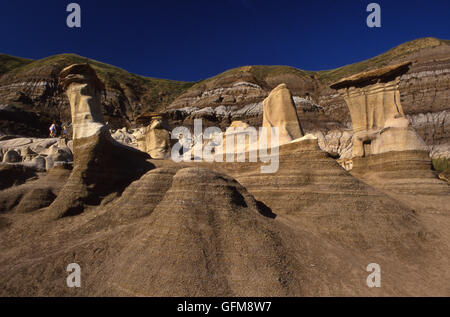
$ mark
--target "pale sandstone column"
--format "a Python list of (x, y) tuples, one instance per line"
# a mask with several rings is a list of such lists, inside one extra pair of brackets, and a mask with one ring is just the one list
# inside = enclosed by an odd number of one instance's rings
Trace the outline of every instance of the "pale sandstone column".
[(145, 137), (145, 144), (146, 152), (150, 154), (153, 159), (164, 159), (170, 157), (171, 147), (171, 142), (170, 129), (166, 119), (162, 117), (155, 117), (148, 128)]
[(279, 127), (279, 143), (280, 145), (288, 143), (303, 136), (303, 133), (292, 96), (289, 90), (286, 86), (286, 84), (281, 84), (273, 89), (267, 98), (263, 102), (263, 126), (269, 129), (272, 127)]
[(385, 118), (384, 107), (383, 92), (385, 88), (384, 84), (379, 83), (381, 84), (377, 84), (377, 88), (378, 92), (376, 95), (375, 107), (375, 111), (374, 128), (378, 130), (384, 126)]

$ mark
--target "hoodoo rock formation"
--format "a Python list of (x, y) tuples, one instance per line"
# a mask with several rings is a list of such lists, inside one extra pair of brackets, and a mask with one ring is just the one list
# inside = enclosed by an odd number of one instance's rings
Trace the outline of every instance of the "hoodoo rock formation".
[(400, 100), (400, 92), (398, 88), (401, 75), (408, 71), (410, 61), (405, 63), (389, 66), (375, 70), (354, 75), (331, 85), (331, 88), (337, 89), (347, 103), (352, 120), (353, 130), (353, 157), (360, 157), (394, 151), (417, 150), (426, 150), (425, 144), (414, 130), (410, 127), (409, 122), (406, 118)]
[[(88, 64), (75, 64), (62, 70), (58, 86), (66, 93), (72, 116), (74, 140), (67, 142), (63, 139), (34, 139), (9, 135), (0, 137), (0, 179), (0, 296), (355, 296), (449, 296), (450, 267), (450, 186), (437, 177), (421, 140), (405, 118), (427, 108), (410, 95), (404, 78), (416, 76), (412, 85), (417, 88), (432, 75), (418, 71), (428, 63), (448, 68), (448, 58), (433, 63), (431, 57), (448, 56), (448, 44), (412, 51), (419, 60), (408, 71), (410, 54), (388, 53), (389, 63), (379, 59), (352, 69), (343, 68), (319, 74), (328, 78), (325, 85), (315, 74), (278, 67), (247, 67), (192, 86), (192, 90), (176, 100), (174, 105), (199, 106), (198, 110), (173, 108), (171, 127), (178, 127), (201, 117), (236, 129), (225, 133), (219, 129), (211, 134), (219, 139), (228, 135), (239, 139), (250, 126), (279, 127), (282, 135), (281, 146), (271, 148), (276, 155), (277, 169), (263, 174), (261, 166), (272, 164), (265, 160), (183, 161), (165, 159), (169, 130), (161, 114), (147, 113), (143, 128), (128, 127), (117, 130), (111, 136), (102, 113), (101, 93), (104, 87), (94, 70)], [(445, 111), (444, 103), (448, 98), (448, 80), (432, 89), (437, 77), (425, 86), (427, 96), (435, 94), (437, 102), (428, 111)], [(65, 267), (75, 262), (82, 267), (82, 288), (67, 288)], [(368, 263), (381, 265), (382, 287), (367, 287)], [(204, 145), (208, 132), (202, 134), (182, 138), (186, 143)], [(444, 115), (439, 136), (432, 135), (430, 143), (448, 139)], [(342, 168), (337, 157), (348, 154), (348, 168)], [(308, 133), (319, 127), (318, 138), (305, 134), (302, 128)], [(335, 102), (319, 101), (325, 92)], [(243, 138), (243, 149), (248, 150), (251, 141)], [(66, 161), (73, 153), (73, 171)], [(422, 136), (432, 123), (427, 123), (418, 135)], [(368, 69), (377, 69), (352, 76), (348, 75)], [(221, 105), (203, 108), (213, 102)], [(449, 78), (444, 71), (439, 78)], [(393, 57), (403, 59), (393, 63)]]
[(144, 153), (116, 142), (111, 136), (108, 128), (105, 124), (101, 110), (100, 95), (104, 87), (93, 69), (87, 64), (75, 64), (62, 70), (59, 79), (59, 84), (66, 93), (70, 102), (72, 118), (73, 134), (74, 169), (66, 184), (56, 199), (50, 207), (52, 214), (56, 217), (61, 217), (81, 212), (86, 204), (99, 204), (102, 199), (113, 192), (120, 192), (134, 180), (153, 167), (152, 164), (146, 161), (150, 156)]
[[(102, 95), (103, 114), (113, 130), (123, 128), (134, 129), (138, 116), (149, 111), (167, 112), (170, 126), (191, 126), (194, 119), (202, 118), (205, 125), (213, 125), (225, 129), (232, 121), (241, 120), (253, 126), (261, 126), (263, 118), (263, 101), (275, 87), (282, 83), (286, 83), (292, 94), (305, 133), (312, 133), (318, 137), (320, 147), (334, 156), (351, 157), (352, 144), (347, 136), (351, 131), (351, 118), (344, 98), (328, 85), (352, 74), (412, 60), (409, 70), (401, 76), (399, 86), (401, 102), (406, 117), (426, 144), (432, 158), (450, 158), (450, 113), (449, 109), (450, 91), (450, 41), (433, 38), (423, 38), (402, 44), (380, 55), (368, 60), (327, 71), (311, 72), (285, 66), (248, 66), (232, 69), (197, 83), (185, 83), (147, 78), (128, 73), (123, 70), (91, 60), (89, 62), (106, 85), (106, 94)], [(26, 60), (5, 73), (0, 73), (0, 133), (33, 137), (45, 137), (52, 119), (66, 125), (70, 122), (70, 113), (67, 99), (58, 88), (57, 76), (64, 67), (74, 64), (86, 62), (86, 58), (70, 54), (63, 54), (36, 61)], [(11, 58), (0, 54), (0, 61)]]
[(334, 156), (349, 158), (352, 152), (351, 133), (351, 117), (344, 99), (336, 90), (329, 87), (333, 83), (351, 75), (390, 65), (394, 65), (409, 61), (413, 61), (407, 72), (401, 76), (398, 88), (404, 113), (411, 125), (425, 142), (432, 158), (450, 158), (450, 113), (449, 109), (450, 93), (450, 42), (433, 38), (424, 38), (402, 44), (372, 59), (328, 71), (308, 72), (286, 66), (251, 66), (236, 68), (195, 84), (185, 92), (175, 99), (167, 109), (170, 122), (173, 126), (179, 125), (191, 126), (194, 119), (202, 118), (206, 122), (222, 128), (229, 126), (232, 121), (240, 120), (247, 122), (252, 126), (261, 126), (263, 118), (263, 107), (262, 102), (275, 87), (285, 82), (292, 94), (305, 133), (310, 133), (318, 136), (320, 147)]
[[(290, 143), (295, 140), (301, 140), (304, 136), (303, 130), (296, 110), (294, 101), (290, 91), (285, 84), (279, 84), (269, 95), (263, 102), (263, 119), (261, 132), (245, 122), (237, 120), (232, 122), (225, 132), (209, 135), (207, 136), (207, 140), (200, 145), (203, 150), (207, 146), (215, 149), (214, 156), (219, 157), (225, 153), (230, 154), (239, 154), (241, 160), (252, 152), (256, 158), (258, 151), (265, 150), (272, 147)], [(317, 138), (309, 134), (306, 138)], [(192, 140), (195, 142), (191, 148), (197, 146), (196, 140)], [(271, 131), (276, 127), (278, 131)], [(220, 161), (224, 160), (223, 155)], [(276, 136), (271, 133), (276, 133)]]
[(424, 208), (426, 204), (430, 211), (434, 209), (449, 212), (450, 208), (445, 202), (450, 195), (450, 191), (447, 185), (438, 179), (431, 169), (431, 162), (425, 143), (411, 126), (405, 115), (400, 101), (399, 82), (401, 76), (408, 71), (411, 62), (404, 62), (351, 76), (331, 85), (332, 89), (337, 89), (347, 103), (352, 120), (353, 130), (353, 149), (352, 158), (342, 160), (343, 165), (355, 176), (401, 201), (413, 208)]
[(137, 140), (139, 150), (146, 152), (154, 159), (164, 159), (170, 156), (171, 143), (170, 128), (166, 116), (161, 113), (155, 113), (151, 112), (140, 116), (137, 120), (137, 122), (146, 125), (141, 130), (141, 132)]
[[(251, 127), (247, 123), (240, 121), (233, 121), (228, 129), (222, 135), (222, 152), (227, 153), (227, 152), (236, 153), (240, 153), (247, 152), (251, 150), (257, 150), (258, 146), (258, 140), (256, 136), (253, 138), (249, 133)], [(232, 143), (227, 145), (227, 137)]]
[(294, 101), (290, 91), (285, 84), (281, 84), (272, 90), (268, 97), (263, 102), (263, 122), (262, 126), (268, 129), (275, 127), (279, 128), (279, 143), (280, 145), (288, 143), (303, 136), (303, 131), (301, 127)]

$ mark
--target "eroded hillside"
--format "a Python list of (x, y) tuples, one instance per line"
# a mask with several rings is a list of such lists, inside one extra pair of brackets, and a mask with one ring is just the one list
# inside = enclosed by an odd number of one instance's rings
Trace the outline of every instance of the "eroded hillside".
[(4, 134), (17, 134), (37, 137), (46, 135), (48, 125), (53, 119), (63, 124), (70, 124), (70, 109), (67, 98), (57, 89), (57, 76), (63, 68), (75, 63), (89, 63), (96, 71), (101, 79), (105, 83), (106, 89), (102, 98), (103, 112), (112, 127), (122, 127), (129, 126), (139, 114), (152, 110), (158, 107), (165, 107), (176, 97), (193, 84), (168, 80), (149, 78), (129, 73), (122, 69), (73, 54), (62, 54), (35, 61), (21, 59), (5, 55), (0, 55), (0, 131)]

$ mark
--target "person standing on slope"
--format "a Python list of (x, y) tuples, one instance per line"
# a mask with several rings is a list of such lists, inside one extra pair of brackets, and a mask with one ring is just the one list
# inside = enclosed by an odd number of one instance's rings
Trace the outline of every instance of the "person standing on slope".
[(64, 139), (67, 144), (68, 134), (68, 133), (66, 125), (63, 125), (61, 132), (61, 137), (64, 138)]
[(56, 125), (54, 120), (53, 122), (49, 129), (50, 131), (50, 137), (52, 138), (56, 137)]

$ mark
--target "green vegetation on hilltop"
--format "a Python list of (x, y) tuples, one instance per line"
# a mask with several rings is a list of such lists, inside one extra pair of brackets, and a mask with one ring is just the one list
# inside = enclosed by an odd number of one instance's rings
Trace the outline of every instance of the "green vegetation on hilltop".
[(264, 80), (269, 77), (281, 75), (292, 74), (301, 77), (315, 77), (324, 82), (329, 83), (357, 73), (381, 67), (388, 65), (391, 61), (402, 57), (424, 48), (433, 47), (441, 45), (450, 45), (450, 40), (442, 40), (429, 37), (415, 40), (402, 44), (378, 56), (364, 61), (325, 71), (305, 71), (294, 67), (286, 66), (275, 66), (265, 65), (245, 66), (231, 69), (207, 79), (201, 81), (194, 85), (193, 89), (202, 88), (206, 84), (213, 81), (220, 80), (228, 76), (237, 75), (240, 73), (249, 73), (255, 76), (256, 80)]
[(7, 75), (13, 78), (40, 77), (56, 77), (62, 69), (73, 64), (82, 63), (89, 63), (95, 70), (101, 80), (105, 83), (106, 87), (119, 90), (125, 92), (128, 97), (139, 100), (145, 105), (143, 111), (153, 110), (159, 107), (166, 105), (187, 89), (193, 85), (193, 83), (146, 77), (130, 73), (120, 68), (100, 62), (74, 54), (59, 54), (35, 61), (29, 60), (13, 67), (9, 66)]
[(19, 67), (21, 67), (28, 64), (32, 62), (34, 60), (29, 59), (21, 58), (8, 55), (4, 54), (0, 54), (0, 75), (1, 75)]
[(441, 45), (450, 45), (450, 40), (442, 40), (430, 37), (415, 40), (402, 44), (382, 54), (370, 59), (360, 62), (344, 66), (336, 69), (318, 72), (319, 80), (330, 82), (334, 82), (345, 77), (361, 72), (382, 67), (388, 65), (391, 61), (424, 48), (433, 47)]
[(450, 172), (450, 160), (445, 158), (437, 158), (432, 160), (434, 170), (438, 172), (443, 172), (445, 171)]
[(275, 76), (283, 74), (294, 74), (300, 76), (305, 76), (310, 75), (315, 73), (313, 72), (301, 70), (290, 66), (273, 65), (275, 66), (257, 65), (252, 66), (245, 66), (229, 70), (212, 78), (229, 75), (236, 74), (240, 72), (248, 72), (254, 75), (258, 79), (263, 79), (271, 76)]
[(150, 111), (163, 109), (177, 97), (186, 91), (199, 90), (205, 89), (207, 84), (213, 86), (235, 81), (232, 77), (241, 73), (248, 75), (253, 75), (257, 83), (264, 82), (271, 77), (293, 75), (299, 78), (316, 78), (327, 84), (357, 73), (385, 66), (395, 60), (424, 48), (435, 47), (441, 45), (450, 45), (450, 40), (442, 40), (429, 37), (411, 41), (400, 45), (376, 57), (360, 62), (331, 70), (314, 72), (301, 70), (290, 66), (267, 66), (261, 65), (247, 66), (231, 69), (210, 78), (194, 83), (152, 78), (132, 74), (120, 68), (73, 54), (63, 54), (52, 56), (39, 60), (31, 60), (4, 55), (0, 55), (0, 75), (6, 81), (14, 80), (14, 78), (56, 76), (64, 67), (77, 63), (89, 63), (96, 71), (98, 75), (108, 88), (116, 89), (125, 93), (127, 97), (136, 100), (145, 105), (142, 109), (134, 109), (137, 114), (143, 111)]
[(39, 60), (29, 62), (20, 67), (13, 69), (11, 73), (17, 75), (26, 74), (34, 70), (39, 69), (51, 68), (51, 70), (55, 70), (58, 72), (64, 68), (73, 64), (82, 63), (89, 63), (96, 71), (99, 77), (104, 80), (106, 85), (114, 87), (117, 83), (124, 82), (131, 82), (143, 84), (147, 83), (156, 86), (160, 85), (165, 86), (172, 84), (184, 86), (189, 86), (193, 84), (189, 83), (170, 80), (150, 78), (133, 74), (114, 66), (100, 62), (74, 54), (59, 54)]
[(438, 172), (441, 176), (442, 177), (448, 181), (449, 179), (450, 181), (450, 160), (446, 158), (434, 158), (436, 159), (432, 159), (432, 161), (433, 169)]
[(314, 76), (315, 72), (301, 70), (290, 66), (274, 65), (254, 65), (252, 66), (244, 66), (236, 68), (231, 69), (219, 74), (204, 80), (200, 81), (194, 85), (193, 85), (192, 89), (204, 89), (206, 84), (210, 83), (214, 81), (221, 81), (229, 76), (238, 75), (241, 73), (249, 73), (254, 76), (257, 82), (264, 82), (267, 78), (291, 74), (296, 76), (300, 78), (307, 76), (311, 77)]

